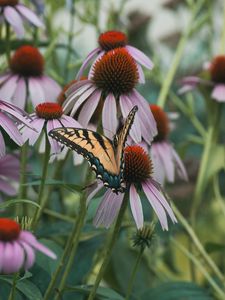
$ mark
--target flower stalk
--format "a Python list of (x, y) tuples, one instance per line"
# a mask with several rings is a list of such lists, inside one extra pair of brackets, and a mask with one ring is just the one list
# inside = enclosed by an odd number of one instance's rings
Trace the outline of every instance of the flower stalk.
[(110, 260), (112, 251), (118, 236), (126, 209), (128, 204), (129, 195), (130, 194), (126, 193), (119, 212), (112, 234), (107, 243), (103, 254), (103, 261), (98, 274), (96, 278), (95, 282), (87, 300), (94, 300), (95, 298), (96, 293), (100, 283), (104, 275), (107, 266)]

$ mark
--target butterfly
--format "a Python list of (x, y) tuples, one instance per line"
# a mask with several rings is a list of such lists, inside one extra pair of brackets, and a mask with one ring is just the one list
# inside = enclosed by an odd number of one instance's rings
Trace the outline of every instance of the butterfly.
[(105, 136), (98, 133), (92, 130), (68, 127), (62, 127), (54, 129), (49, 132), (49, 136), (50, 136), (59, 142), (80, 154), (87, 160), (91, 166), (92, 170), (96, 173), (96, 177), (102, 181), (105, 186), (112, 189), (112, 191), (116, 193), (125, 191), (126, 187), (123, 176), (124, 164), (124, 149), (128, 134), (134, 121), (135, 115), (139, 107), (134, 106), (128, 115), (122, 127), (116, 135), (114, 136), (112, 141)]

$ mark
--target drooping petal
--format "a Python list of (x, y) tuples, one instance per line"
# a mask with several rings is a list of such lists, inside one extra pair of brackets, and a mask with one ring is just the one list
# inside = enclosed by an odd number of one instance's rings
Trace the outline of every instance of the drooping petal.
[[(87, 100), (84, 104), (79, 114), (78, 121), (84, 128), (86, 128), (95, 110), (96, 109), (101, 97), (101, 91), (99, 90), (95, 90), (92, 94)], [(79, 98), (78, 102), (80, 100)]]
[(44, 91), (45, 99), (45, 101), (52, 102), (56, 102), (58, 96), (61, 91), (61, 88), (59, 84), (51, 78), (47, 76), (42, 76), (40, 80), (41, 80), (41, 85)]
[(4, 156), (6, 152), (4, 139), (1, 132), (0, 133), (0, 158), (2, 158)]
[[(130, 135), (135, 142), (137, 143), (141, 142), (141, 131), (139, 118), (137, 113), (136, 115), (132, 126), (130, 130)], [(134, 106), (130, 100), (126, 95), (121, 95), (120, 98), (120, 106), (123, 117), (126, 118), (133, 107)]]
[(17, 192), (17, 190), (11, 185), (10, 184), (10, 183), (5, 180), (3, 181), (0, 177), (0, 191), (9, 196), (15, 196)]
[(153, 69), (154, 65), (152, 61), (141, 51), (133, 46), (127, 45), (126, 48), (132, 57), (140, 64), (144, 66), (148, 69), (150, 70)]
[(14, 140), (17, 144), (21, 146), (24, 142), (22, 137), (19, 131), (13, 122), (9, 117), (5, 115), (1, 112), (0, 113), (0, 124), (2, 128), (6, 131), (10, 138)]
[(145, 78), (144, 73), (141, 66), (137, 63), (137, 68), (139, 77), (138, 82), (142, 84), (145, 84)]
[[(54, 154), (56, 154), (60, 152), (61, 150), (61, 145), (54, 139), (49, 136), (48, 135), (48, 139), (51, 147), (51, 152)], [(59, 125), (61, 125), (59, 121), (57, 120), (48, 120), (47, 125), (47, 135), (52, 129), (62, 127)]]
[(99, 47), (97, 48), (96, 48), (89, 53), (83, 62), (77, 74), (77, 77), (76, 75), (77, 80), (81, 80), (80, 79), (84, 71), (87, 67), (91, 60), (96, 56), (99, 51), (101, 51), (100, 47)]
[(2, 273), (2, 269), (4, 256), (4, 250), (5, 246), (4, 242), (0, 241), (0, 254), (1, 252), (0, 259), (0, 275)]
[(32, 267), (35, 261), (35, 252), (30, 245), (26, 243), (23, 241), (19, 241), (22, 246), (23, 247), (25, 252), (25, 256), (24, 269), (27, 270)]
[(138, 106), (138, 110), (137, 114), (139, 117), (140, 124), (142, 135), (147, 143), (150, 144), (154, 137), (157, 133), (157, 127), (156, 122), (152, 113), (150, 109), (149, 104), (143, 96), (142, 96), (134, 89), (131, 93), (129, 97), (133, 105), (137, 105)]
[(32, 126), (37, 130), (35, 131), (29, 128), (25, 127), (23, 129), (21, 133), (22, 133), (23, 140), (25, 141), (29, 140), (29, 145), (33, 146), (41, 134), (45, 121), (45, 119), (41, 119), (37, 118), (32, 121)]
[(101, 59), (101, 58), (105, 53), (105, 51), (101, 51), (96, 58), (93, 63), (89, 71), (88, 76), (89, 81), (93, 76), (94, 72), (94, 68), (97, 61)]
[(144, 182), (143, 184), (142, 182), (142, 187), (146, 196), (154, 210), (159, 220), (163, 230), (168, 230), (168, 226), (167, 217), (165, 211), (163, 207), (159, 201), (152, 192), (151, 190), (146, 182)]
[(17, 272), (22, 267), (24, 259), (24, 253), (20, 245), (16, 242), (7, 242), (5, 243), (4, 252), (1, 254), (3, 255), (3, 259), (2, 272), (5, 274), (11, 274)]
[(172, 151), (173, 158), (175, 163), (178, 174), (180, 178), (186, 181), (188, 181), (188, 177), (186, 169), (183, 163), (178, 154), (172, 146), (171, 152)]
[(56, 259), (56, 255), (49, 249), (45, 246), (37, 241), (37, 240), (33, 234), (27, 231), (21, 231), (19, 239), (27, 243), (34, 248), (34, 249), (39, 251), (52, 258), (52, 259)]
[(163, 162), (158, 152), (158, 143), (152, 143), (150, 150), (150, 156), (153, 163), (153, 175), (152, 175), (154, 179), (162, 185), (164, 185), (165, 179), (165, 171)]
[(28, 86), (30, 97), (34, 107), (35, 107), (39, 104), (46, 101), (43, 88), (41, 85), (40, 80), (37, 79), (33, 77), (34, 78), (29, 78), (28, 85)]
[(87, 206), (88, 206), (93, 197), (97, 194), (99, 190), (103, 188), (103, 186), (104, 186), (102, 182), (98, 181), (95, 181), (94, 183), (87, 187), (87, 196), (88, 194), (86, 202)]
[(143, 221), (144, 223), (143, 217), (143, 213), (141, 201), (139, 196), (134, 185), (132, 184), (131, 183), (130, 190), (130, 194), (129, 192), (130, 199), (130, 203), (131, 209), (136, 225), (138, 229), (141, 229), (143, 226)]
[(212, 99), (213, 98), (219, 102), (225, 102), (225, 84), (216, 84), (214, 88), (213, 89), (211, 97), (212, 95)]
[(44, 27), (44, 25), (42, 21), (37, 17), (37, 15), (28, 8), (26, 6), (19, 4), (17, 4), (16, 7), (17, 10), (22, 14), (25, 19), (26, 19), (34, 25), (38, 27)]
[(16, 88), (13, 96), (12, 97), (12, 103), (16, 105), (20, 108), (23, 109), (25, 108), (25, 104), (27, 91), (25, 82), (23, 78), (20, 78), (17, 83), (17, 87)]
[(17, 87), (18, 82), (18, 76), (14, 75), (16, 76), (12, 76), (1, 86), (0, 91), (0, 98), (5, 100), (9, 102), (12, 102), (12, 99), (11, 99)]
[(24, 34), (24, 27), (22, 21), (22, 19), (18, 12), (13, 8), (9, 6), (6, 6), (3, 11), (5, 18), (10, 25), (11, 25), (19, 38), (21, 38)]
[(106, 98), (104, 101), (104, 103), (102, 113), (102, 123), (105, 136), (106, 136), (111, 139), (112, 139), (116, 132), (118, 124), (117, 117), (117, 110), (116, 103), (114, 95), (110, 93)]
[(65, 92), (65, 96), (68, 97), (75, 92), (76, 92), (82, 88), (85, 87), (89, 88), (87, 87), (93, 86), (92, 82), (91, 81), (87, 79), (88, 80), (82, 80), (78, 81), (70, 86)]
[(207, 86), (211, 86), (214, 84), (210, 81), (206, 80), (199, 78), (201, 77), (193, 76), (187, 76), (180, 80), (179, 82), (182, 86), (178, 91), (179, 94), (182, 94), (195, 89), (196, 88), (198, 84), (202, 84)]
[(94, 220), (94, 224), (97, 228), (101, 225), (102, 225), (107, 228), (109, 228), (111, 224), (112, 224), (118, 213), (120, 209), (124, 195), (124, 194), (119, 193), (118, 195), (112, 192), (111, 189), (108, 189), (105, 194), (97, 210)]

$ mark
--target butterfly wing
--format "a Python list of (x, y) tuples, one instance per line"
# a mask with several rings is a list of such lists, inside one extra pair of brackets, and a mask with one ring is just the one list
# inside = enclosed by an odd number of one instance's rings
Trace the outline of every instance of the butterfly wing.
[(117, 164), (115, 160), (115, 155), (113, 145), (111, 141), (107, 138), (93, 131), (84, 129), (62, 127), (51, 130), (49, 133), (50, 136), (55, 139), (59, 142), (80, 154), (89, 161), (92, 168), (95, 172), (97, 177), (103, 181), (104, 185), (111, 188), (116, 191), (120, 188), (120, 169)]

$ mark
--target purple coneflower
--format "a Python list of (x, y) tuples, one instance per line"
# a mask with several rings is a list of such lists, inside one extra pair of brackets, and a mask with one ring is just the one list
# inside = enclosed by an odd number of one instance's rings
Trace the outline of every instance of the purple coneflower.
[(138, 78), (138, 83), (144, 83), (145, 81), (144, 74), (141, 65), (145, 67), (150, 70), (153, 68), (153, 62), (141, 51), (133, 46), (127, 45), (128, 41), (127, 36), (123, 32), (117, 31), (108, 31), (101, 34), (98, 40), (99, 46), (90, 52), (87, 57), (84, 61), (78, 73), (77, 78), (80, 79), (84, 70), (85, 70), (90, 62), (96, 57), (94, 64), (93, 64), (89, 73), (89, 80), (92, 76), (92, 69), (96, 61), (106, 53), (111, 50), (118, 48), (125, 48), (133, 58), (137, 64)]
[(5, 21), (11, 25), (18, 37), (22, 37), (23, 36), (25, 31), (24, 30), (23, 21), (25, 20), (29, 22), (33, 25), (37, 27), (42, 27), (44, 26), (42, 22), (37, 16), (37, 15), (24, 5), (20, 4), (18, 0), (0, 0), (0, 24), (4, 21)]
[[(158, 183), (152, 178), (153, 170), (153, 165), (151, 160), (143, 148), (138, 145), (125, 147), (125, 159), (124, 178), (129, 190), (129, 197), (131, 210), (138, 229), (142, 228), (144, 223), (142, 206), (139, 194), (142, 190), (153, 208), (161, 224), (163, 230), (168, 230), (167, 212), (170, 217), (175, 224), (176, 218), (172, 210), (164, 196), (159, 183)], [(109, 188), (104, 195), (102, 200), (98, 208), (94, 221), (95, 226), (103, 225), (107, 228), (111, 225), (118, 213), (125, 195), (121, 193), (115, 194)], [(101, 189), (102, 185), (101, 182), (88, 196), (87, 202)]]
[[(20, 164), (19, 160), (16, 156), (9, 154), (8, 154), (0, 158), (0, 192), (8, 196), (15, 196), (17, 193), (17, 187), (16, 189), (13, 183), (15, 183), (19, 181), (20, 173), (20, 167), (19, 169)], [(1, 196), (0, 199), (1, 201)]]
[(212, 98), (219, 102), (225, 102), (225, 55), (219, 55), (221, 56), (216, 56), (212, 61), (212, 62), (206, 65), (208, 66), (207, 70), (209, 74), (209, 80), (196, 76), (190, 76), (186, 77), (181, 80), (182, 87), (179, 91), (179, 93), (184, 93), (194, 89), (200, 84), (210, 88), (212, 90), (211, 95)]
[(169, 131), (169, 121), (167, 115), (159, 106), (151, 104), (150, 107), (155, 119), (157, 124), (158, 134), (155, 136), (150, 149), (151, 157), (153, 162), (154, 168), (154, 177), (160, 184), (164, 184), (165, 178), (169, 182), (174, 182), (175, 178), (175, 172), (177, 171), (178, 176), (182, 179), (186, 181), (188, 180), (187, 172), (179, 156), (168, 139)]
[[(51, 148), (51, 154), (57, 154), (61, 152), (61, 147), (59, 143), (48, 135), (48, 132), (56, 128), (64, 126), (67, 127), (77, 127), (75, 128), (81, 127), (79, 123), (71, 117), (63, 114), (63, 109), (59, 104), (55, 103), (46, 102), (40, 104), (36, 106), (35, 113), (30, 115), (31, 121), (30, 123), (32, 127), (36, 129), (36, 133), (29, 128), (25, 127), (21, 129), (22, 136), (26, 142), (28, 140), (30, 145), (34, 145), (40, 136), (43, 137), (42, 141), (41, 146), (45, 145), (45, 141), (44, 128), (46, 128), (46, 131)], [(43, 152), (45, 148), (41, 148), (40, 151)]]
[(17, 272), (21, 269), (27, 270), (32, 267), (35, 261), (35, 255), (36, 249), (52, 259), (56, 259), (56, 255), (49, 249), (45, 246), (38, 242), (35, 236), (30, 232), (21, 229), (19, 224), (13, 220), (6, 218), (0, 218), (0, 274), (12, 274)]
[[(138, 81), (139, 76), (138, 73), (137, 65), (132, 57), (125, 48), (118, 48), (108, 52), (99, 59), (98, 59), (94, 65), (91, 79), (79, 81), (70, 87), (66, 93), (68, 97), (64, 103), (64, 109), (65, 113), (69, 112), (73, 117), (79, 110), (78, 121), (83, 127), (87, 127), (94, 113), (99, 106), (103, 106), (102, 111), (102, 125), (106, 136), (110, 138), (117, 132), (118, 122), (117, 116), (121, 115), (126, 118), (131, 109), (136, 105), (138, 106), (138, 111), (136, 115), (134, 123), (131, 129), (130, 134), (134, 141), (138, 143), (143, 137), (147, 143), (150, 143), (157, 132), (156, 124), (153, 116), (149, 108), (149, 104), (134, 88)], [(119, 113), (117, 112), (120, 107)]]
[(24, 109), (25, 107), (27, 97), (29, 94), (34, 107), (47, 99), (51, 101), (55, 102), (57, 97), (61, 90), (60, 86), (52, 79), (44, 74), (44, 59), (43, 57), (37, 48), (27, 45), (26, 46), (22, 46), (16, 50), (10, 61), (10, 71), (0, 77), (0, 97)]
[[(32, 128), (29, 122), (29, 120), (27, 120), (28, 115), (21, 109), (16, 106), (4, 101), (0, 100), (0, 126), (4, 129), (11, 139), (15, 142), (20, 146), (24, 144), (24, 141), (17, 127), (16, 123), (25, 125), (29, 127), (32, 132), (33, 132)], [(1, 131), (0, 132), (0, 157), (4, 156), (5, 154), (5, 143)]]

